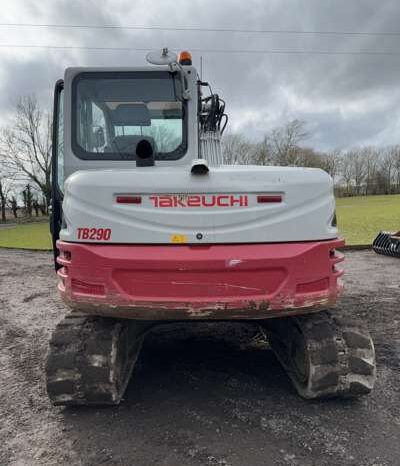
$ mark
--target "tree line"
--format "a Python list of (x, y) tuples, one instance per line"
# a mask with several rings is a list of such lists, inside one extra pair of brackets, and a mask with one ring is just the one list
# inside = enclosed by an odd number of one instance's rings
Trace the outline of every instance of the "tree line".
[(400, 145), (356, 147), (344, 150), (336, 149), (329, 151), (319, 151), (307, 146), (306, 142), (310, 135), (306, 128), (306, 122), (299, 120), (293, 120), (282, 126), (273, 129), (265, 135), (261, 141), (253, 142), (244, 134), (239, 132), (226, 134), (223, 139), (223, 149), (224, 163), (231, 164), (246, 164), (307, 167), (321, 168), (330, 174), (334, 180), (336, 193), (339, 196), (367, 195), (380, 194), (395, 194), (400, 193)]
[(15, 106), (14, 112), (10, 122), (0, 130), (0, 221), (6, 221), (6, 208), (10, 209), (14, 217), (18, 218), (18, 211), (22, 209), (27, 217), (43, 215), (47, 215), (49, 210), (51, 194), (51, 142), (52, 120), (50, 112), (42, 110), (35, 96), (26, 96), (19, 99)]
[[(318, 151), (306, 145), (310, 135), (304, 121), (295, 119), (283, 125), (268, 131), (260, 141), (250, 140), (244, 133), (232, 132), (224, 135), (222, 142), (223, 146), (224, 164), (245, 164), (314, 167), (320, 168), (328, 172), (334, 180), (337, 195), (342, 196), (400, 193), (400, 145), (359, 147), (342, 150)], [(15, 106), (12, 119), (0, 131), (0, 220), (5, 221), (8, 208), (16, 219), (20, 208), (26, 216), (48, 215), (51, 195), (51, 145), (52, 123), (51, 113), (42, 109), (35, 96), (20, 97)]]

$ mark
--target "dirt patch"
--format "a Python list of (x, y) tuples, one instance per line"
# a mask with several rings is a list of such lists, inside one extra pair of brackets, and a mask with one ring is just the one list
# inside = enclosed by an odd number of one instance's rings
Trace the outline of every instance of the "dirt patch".
[(376, 389), (371, 395), (358, 401), (305, 402), (296, 395), (283, 371), (261, 336), (256, 325), (221, 323), (169, 325), (154, 331), (148, 336), (122, 405), (116, 408), (64, 409), (50, 406), (44, 388), (43, 368), (49, 334), (66, 311), (55, 290), (56, 281), (50, 253), (0, 250), (0, 293), (0, 465), (21, 466), (75, 465), (92, 466), (102, 465), (227, 466), (332, 466), (394, 466), (400, 464), (400, 277), (400, 260), (375, 255), (372, 251), (347, 252), (346, 291), (337, 312), (357, 315), (368, 322), (375, 341), (379, 366)]

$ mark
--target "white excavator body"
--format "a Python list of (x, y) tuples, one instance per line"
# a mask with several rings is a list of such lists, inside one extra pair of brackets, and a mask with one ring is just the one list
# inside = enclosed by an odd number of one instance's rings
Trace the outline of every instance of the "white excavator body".
[(348, 323), (343, 324), (320, 311), (334, 305), (342, 289), (342, 269), (337, 266), (344, 256), (336, 250), (345, 244), (338, 236), (332, 178), (322, 170), (311, 168), (225, 164), (220, 142), (227, 120), (224, 101), (211, 91), (206, 97), (203, 91), (208, 84), (201, 81), (187, 53), (178, 60), (165, 49), (160, 54), (150, 53), (148, 59), (155, 67), (117, 68), (69, 68), (56, 86), (54, 115), (52, 200), (53, 212), (51, 223), (59, 291), (73, 312), (57, 328), (52, 338), (47, 366), (48, 393), (55, 404), (114, 404), (120, 402), (146, 330), (155, 323), (177, 320), (257, 320), (266, 328), (272, 346), (302, 396), (309, 398), (338, 395), (353, 396), (370, 392), (375, 378), (374, 351), (368, 332)]

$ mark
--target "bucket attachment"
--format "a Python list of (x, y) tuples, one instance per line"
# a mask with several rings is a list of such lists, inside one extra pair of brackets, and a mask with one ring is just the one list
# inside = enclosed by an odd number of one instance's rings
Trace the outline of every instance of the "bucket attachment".
[(396, 233), (386, 232), (380, 232), (373, 242), (372, 248), (376, 253), (400, 258), (400, 231)]

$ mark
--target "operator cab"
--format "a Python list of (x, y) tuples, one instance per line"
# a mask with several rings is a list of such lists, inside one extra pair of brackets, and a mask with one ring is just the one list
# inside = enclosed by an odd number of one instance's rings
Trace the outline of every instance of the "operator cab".
[(164, 49), (160, 52), (152, 52), (147, 55), (148, 62), (155, 66), (124, 68), (66, 68), (64, 79), (57, 81), (54, 94), (53, 133), (52, 201), (51, 229), (55, 254), (57, 241), (62, 225), (62, 204), (65, 180), (75, 172), (97, 169), (130, 169), (134, 167), (189, 165), (199, 156), (199, 131), (198, 122), (199, 84), (196, 70), (191, 65), (191, 58), (186, 51), (178, 62), (176, 54)]

